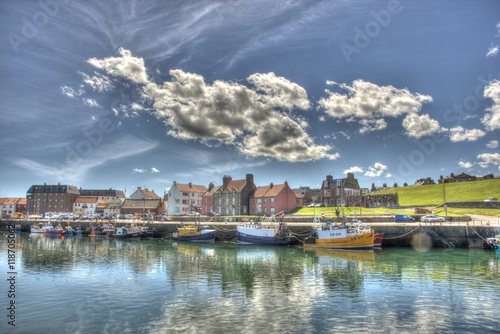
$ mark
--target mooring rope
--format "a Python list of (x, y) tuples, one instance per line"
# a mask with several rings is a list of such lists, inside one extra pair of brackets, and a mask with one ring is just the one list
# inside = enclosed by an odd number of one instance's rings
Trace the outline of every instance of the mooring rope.
[(412, 233), (421, 227), (422, 226), (417, 226), (416, 228), (411, 231), (407, 233), (397, 237), (387, 238), (384, 236), (384, 240), (391, 240), (401, 238), (406, 236)]
[[(476, 231), (471, 227), (470, 227), (475, 234), (481, 238), (484, 242), (488, 243), (488, 240), (484, 238)], [(467, 232), (469, 227), (469, 226), (467, 223), (466, 228)]]

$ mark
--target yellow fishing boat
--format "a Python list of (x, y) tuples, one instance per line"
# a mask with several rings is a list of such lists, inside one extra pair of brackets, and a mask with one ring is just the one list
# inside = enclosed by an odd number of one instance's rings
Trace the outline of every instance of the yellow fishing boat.
[(335, 224), (329, 221), (322, 223), (321, 220), (315, 217), (315, 222), (320, 224), (313, 227), (312, 235), (304, 239), (303, 246), (305, 248), (345, 249), (373, 249), (374, 245), (374, 238), (375, 232), (368, 226), (360, 222), (347, 224)]
[(182, 224), (177, 229), (177, 233), (172, 234), (173, 240), (177, 241), (196, 242), (215, 242), (216, 230), (214, 229), (210, 229), (206, 226), (200, 226), (198, 223), (186, 225)]

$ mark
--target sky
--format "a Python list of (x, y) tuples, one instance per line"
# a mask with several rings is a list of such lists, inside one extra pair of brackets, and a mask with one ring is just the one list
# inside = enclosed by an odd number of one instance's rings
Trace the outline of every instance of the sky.
[(500, 2), (496, 0), (391, 1), (288, 0), (132, 1), (21, 0), (0, 2), (0, 136), (0, 197), (24, 197), (31, 184), (68, 184), (88, 189), (120, 189), (130, 195), (139, 185), (162, 195), (174, 182), (221, 185), (224, 174), (240, 180), (251, 173), (257, 186), (287, 183), (294, 189), (301, 186), (318, 187), (328, 174), (338, 179), (352, 171), (362, 187), (411, 184), (421, 178), (438, 179), (449, 174), (500, 175)]

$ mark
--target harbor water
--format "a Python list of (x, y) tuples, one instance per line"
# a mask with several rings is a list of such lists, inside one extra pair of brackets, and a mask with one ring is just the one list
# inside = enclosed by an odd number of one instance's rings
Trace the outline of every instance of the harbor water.
[(500, 333), (500, 254), (490, 250), (386, 248), (373, 251), (307, 251), (298, 246), (288, 247), (263, 247), (222, 243), (205, 245), (187, 244), (161, 239), (131, 241), (82, 237), (56, 238), (21, 233), (14, 236), (7, 233), (0, 236), (1, 304), (0, 333), (316, 333)]

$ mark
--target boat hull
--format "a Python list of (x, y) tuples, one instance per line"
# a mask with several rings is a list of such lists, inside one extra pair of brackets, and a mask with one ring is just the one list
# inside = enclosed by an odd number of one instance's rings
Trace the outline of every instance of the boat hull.
[(366, 233), (360, 234), (354, 236), (350, 236), (334, 238), (323, 238), (309, 237), (304, 240), (303, 247), (306, 248), (313, 248), (336, 249), (373, 249), (374, 243), (374, 233), (375, 232), (371, 231)]
[(373, 246), (376, 247), (380, 248), (382, 246), (382, 242), (384, 237), (384, 233), (375, 233), (374, 238)]
[(174, 234), (173, 238), (171, 238), (175, 241), (187, 242), (202, 243), (206, 242), (207, 243), (214, 243), (215, 241), (216, 232), (215, 230), (213, 231), (204, 231), (207, 233), (203, 233), (192, 235), (184, 235)]
[(244, 233), (237, 231), (236, 235), (238, 243), (242, 244), (246, 244), (269, 245), (287, 245), (291, 244), (293, 240), (289, 237), (278, 238), (274, 236), (252, 235), (254, 234)]

